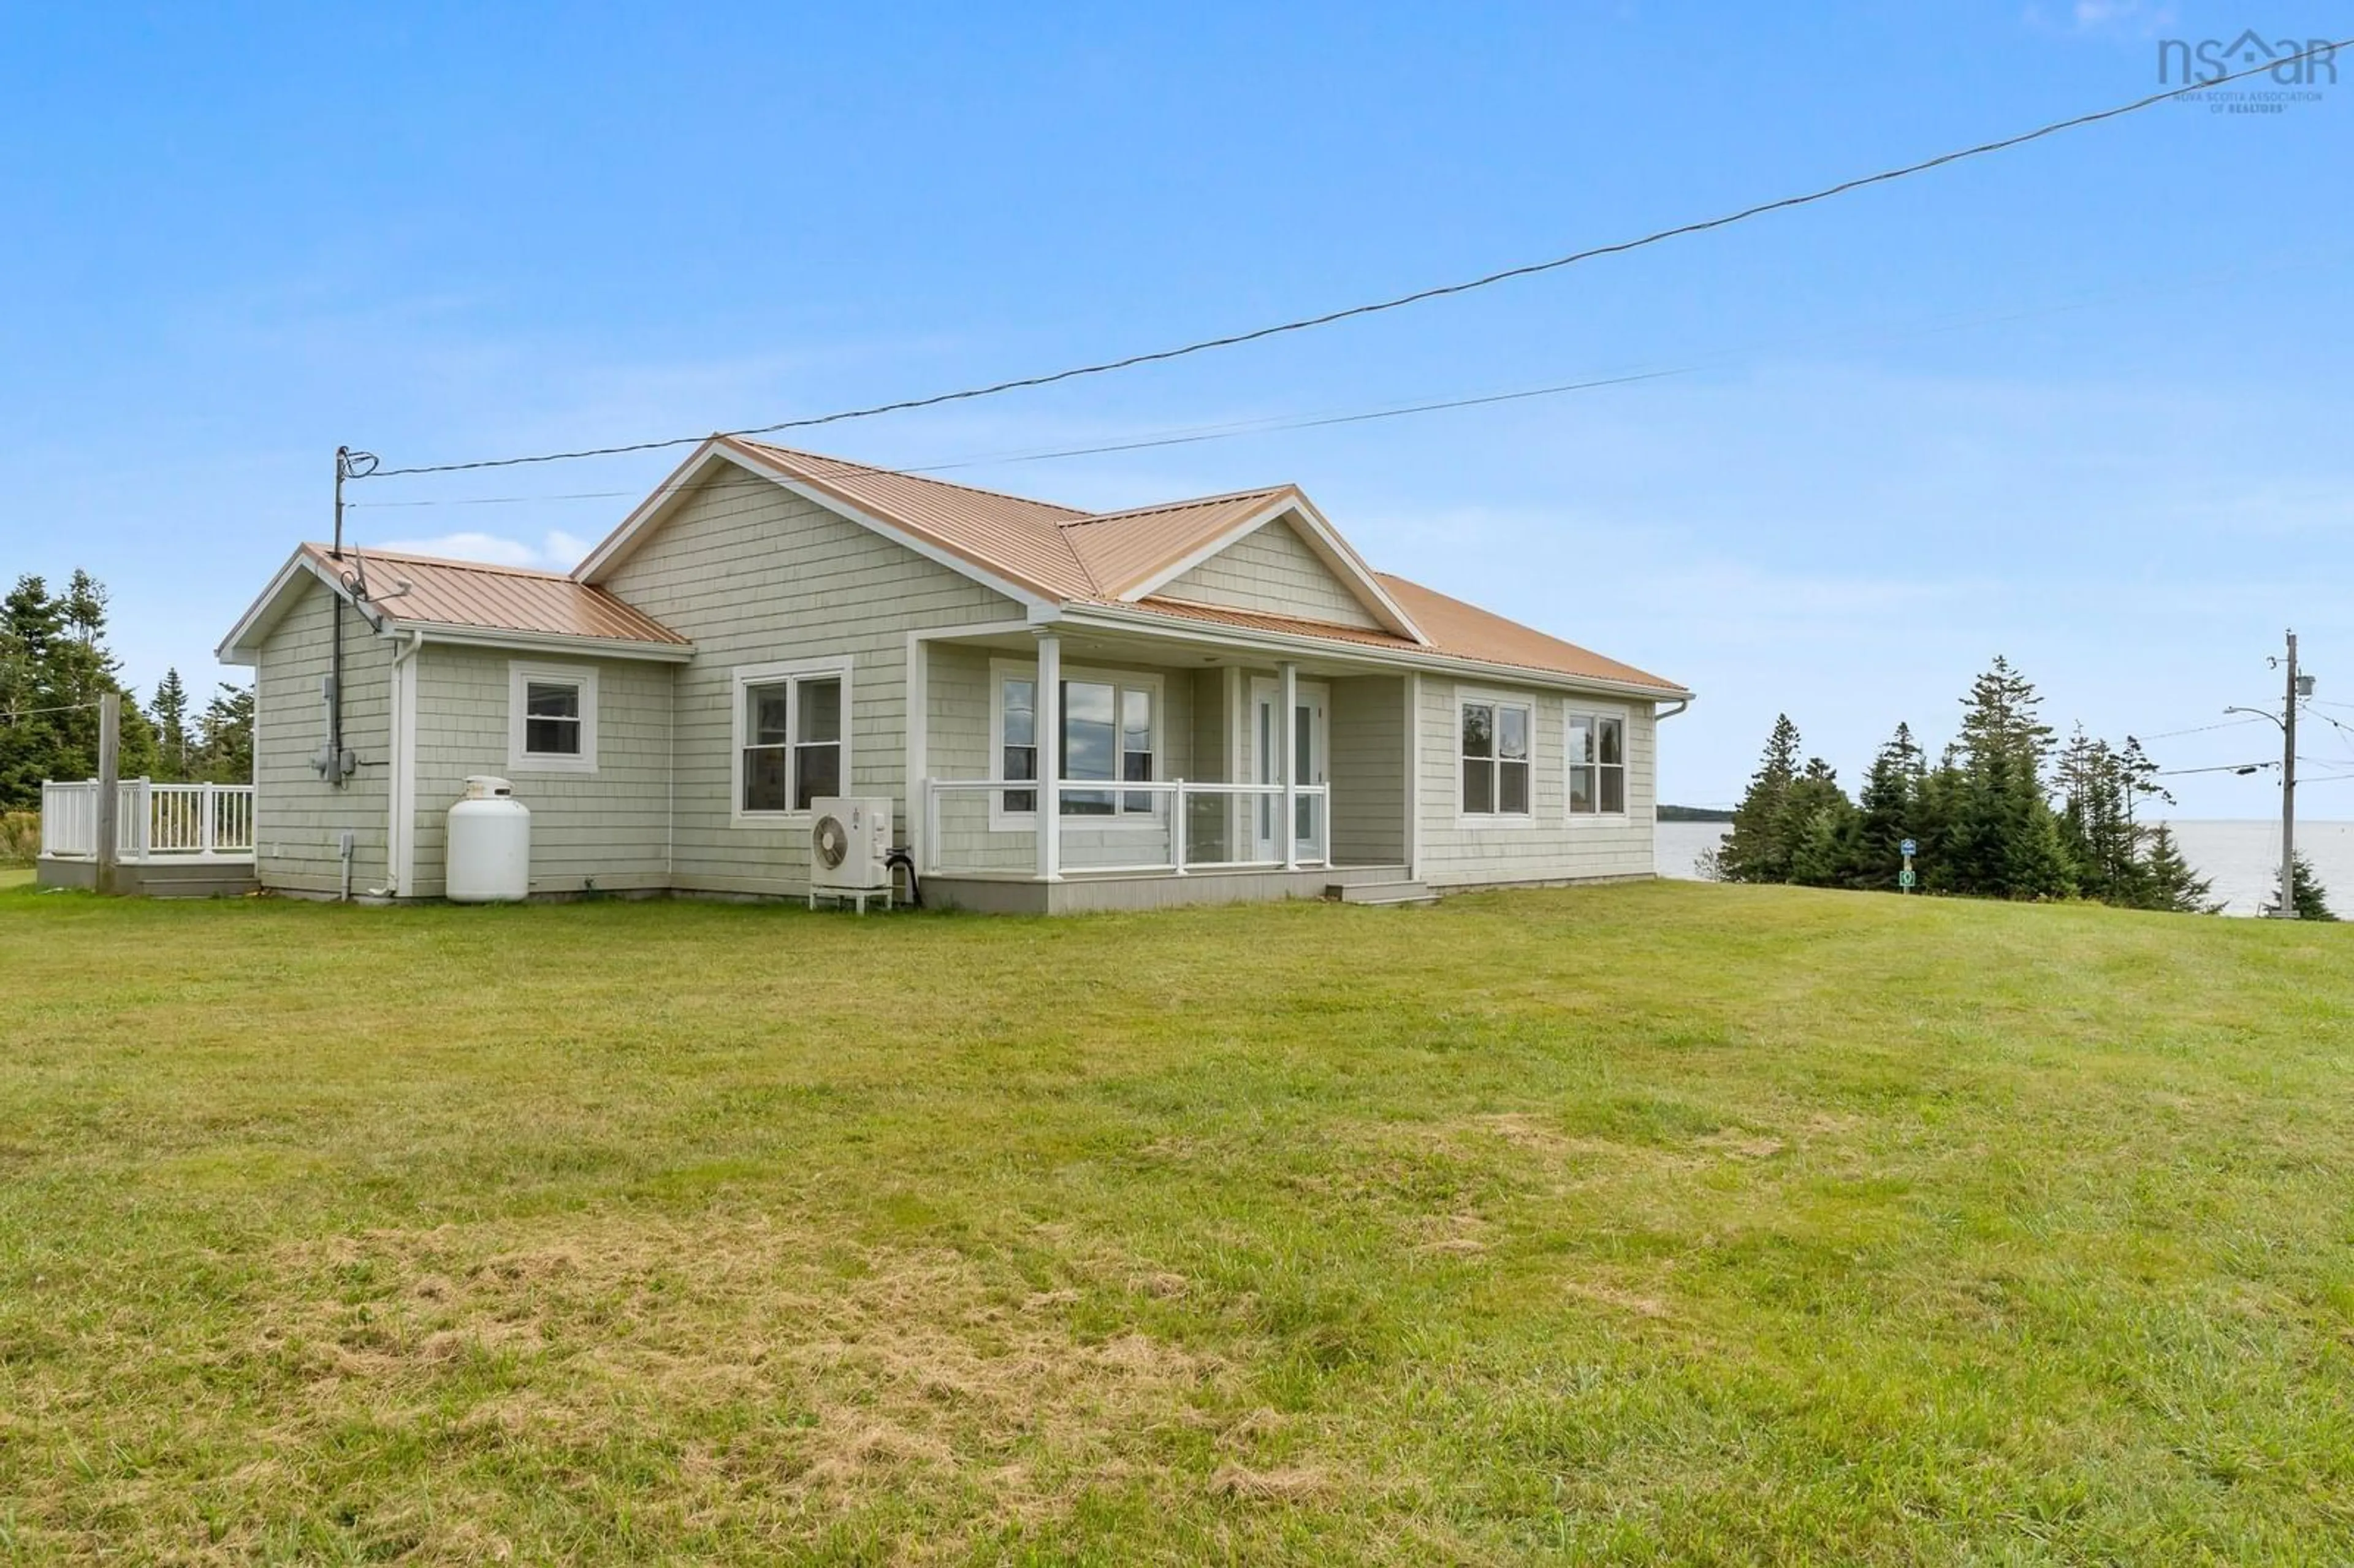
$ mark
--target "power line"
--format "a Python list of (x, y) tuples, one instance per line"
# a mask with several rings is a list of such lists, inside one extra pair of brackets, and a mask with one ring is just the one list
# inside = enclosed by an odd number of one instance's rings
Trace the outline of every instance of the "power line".
[[(976, 467), (1023, 463), (1199, 443), (1241, 435), (1330, 427), (1511, 402), (1666, 378), (1691, 373), (1688, 366), (1634, 373), (1544, 387), (1338, 414), (1299, 418), (1278, 416), (1227, 424), (1198, 427), (1125, 440), (1084, 447), (991, 454), (882, 471), (905, 475), (924, 475)], [(539, 501), (593, 500), (646, 496), (639, 490), (532, 496), (517, 495), (441, 500), (429, 499), (374, 503), (346, 503), (349, 508), (410, 508), (446, 505), (492, 505)], [(768, 481), (747, 481), (747, 486), (767, 485)]]
[(2264, 722), (2257, 718), (2250, 717), (2231, 720), (2147, 736), (2131, 736), (2127, 737), (2148, 742), (2243, 726), (2257, 722)]
[[(1416, 305), (1714, 230), (1773, 213), (1813, 205), (1850, 193), (2009, 149), (2142, 111), (2195, 91), (2202, 91), (2354, 45), (2352, 39), (2311, 45), (2304, 51), (2210, 80), (2190, 82), (2129, 101), (1804, 193), (1543, 260), (1496, 270), (1479, 277), (1167, 348), (966, 388), (724, 432), (738, 436), (771, 434), (991, 397), (1176, 359)], [(508, 458), (378, 469), (376, 478), (502, 468), (660, 450), (698, 443), (708, 437), (697, 435)]]
[(24, 709), (0, 708), (0, 718), (11, 720), (42, 715), (69, 712), (99, 708), (101, 702), (88, 702)]
[[(1744, 355), (1824, 343), (1824, 334), (1806, 335), (1704, 352), (1678, 366), (1553, 385), (1342, 413), (1285, 415), (1147, 431), (1123, 440), (1085, 447), (991, 451), (930, 463), (878, 470), (918, 476), (983, 466), (1007, 465), (1178, 445), (1492, 405), (1695, 373), (1703, 365), (1734, 363)], [(1991, 313), (1951, 313), (1890, 331), (1840, 334), (1846, 341), (1881, 344), (2073, 312), (2152, 291), (2147, 289), (2131, 293), (2105, 291), (2036, 305), (2016, 306)], [(483, 506), (624, 499), (649, 500), (663, 496), (693, 482), (652, 490), (617, 490), (345, 503), (348, 510)], [(2249, 275), (2244, 268), (2198, 274), (2190, 284), (2229, 281)], [(765, 488), (766, 480), (706, 482), (705, 490)]]
[(2229, 765), (2158, 770), (2152, 777), (2172, 777), (2219, 772), (2251, 773), (2265, 768), (2277, 768), (2282, 765), (2277, 761), (2262, 761), (2249, 764)]

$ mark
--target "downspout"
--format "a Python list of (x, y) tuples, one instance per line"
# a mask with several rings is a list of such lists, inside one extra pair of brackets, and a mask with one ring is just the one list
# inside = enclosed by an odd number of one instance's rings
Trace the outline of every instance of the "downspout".
[(1654, 716), (1655, 723), (1677, 716), (1687, 710), (1691, 705), (1691, 699), (1688, 697), (1679, 701), (1671, 707), (1662, 710), (1655, 710)]

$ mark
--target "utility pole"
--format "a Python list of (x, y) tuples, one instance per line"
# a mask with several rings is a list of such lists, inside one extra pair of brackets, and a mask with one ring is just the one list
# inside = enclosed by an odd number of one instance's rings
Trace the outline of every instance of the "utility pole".
[(333, 558), (340, 560), (342, 556), (345, 504), (344, 498), (344, 483), (347, 476), (349, 450), (347, 447), (337, 447), (335, 454), (335, 467), (334, 491), (334, 514), (333, 542), (330, 554)]
[(95, 891), (102, 895), (117, 892), (119, 844), (121, 696), (110, 691), (101, 695), (98, 772), (94, 807), (94, 865)]
[(2282, 817), (2283, 845), (2280, 871), (2279, 916), (2286, 920), (2298, 917), (2294, 899), (2295, 846), (2295, 807), (2297, 703), (2301, 694), (2297, 662), (2297, 638), (2293, 630), (2286, 632), (2285, 681), (2283, 721), (2284, 743)]

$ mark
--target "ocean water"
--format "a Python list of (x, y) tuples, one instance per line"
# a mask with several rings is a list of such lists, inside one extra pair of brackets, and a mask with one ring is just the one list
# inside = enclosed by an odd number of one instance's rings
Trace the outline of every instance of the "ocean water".
[[(2186, 859), (2212, 884), (2212, 896), (2224, 901), (2226, 915), (2253, 916), (2277, 886), (2280, 832), (2277, 821), (2184, 820), (2168, 822)], [(2300, 821), (2297, 830), (2297, 844), (2311, 862), (2335, 913), (2354, 917), (2354, 821)], [(1719, 823), (1662, 822), (1656, 827), (1655, 866), (1662, 877), (1692, 878), (1698, 855), (1721, 842), (1726, 829)]]

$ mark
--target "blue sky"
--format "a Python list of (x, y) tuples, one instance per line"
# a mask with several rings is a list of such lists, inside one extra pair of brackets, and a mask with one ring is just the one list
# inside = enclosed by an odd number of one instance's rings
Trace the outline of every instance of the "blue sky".
[[(117, 645), (143, 689), (168, 663), (211, 680), (210, 648), (294, 542), (326, 531), (332, 450), (345, 441), (404, 465), (752, 425), (1164, 345), (1617, 239), (2131, 98), (2155, 87), (2159, 37), (2327, 37), (2342, 7), (2041, 4), (1745, 7), (1175, 6), (1156, 16), (985, 7), (0, 7), (1, 572), (93, 570), (113, 589)], [(964, 481), (1093, 506), (1296, 480), (1376, 564), (1687, 682), (1702, 699), (1662, 736), (1666, 799), (1729, 801), (1779, 709), (1851, 780), (1898, 717), (1942, 739), (1970, 675), (2000, 651), (2042, 683), (2051, 717), (2113, 735), (2183, 730), (2277, 690), (2263, 661), (2294, 623), (2326, 697), (2354, 702), (2354, 400), (2346, 283), (2353, 250), (2354, 55), (2343, 87), (2270, 117), (2179, 104), (1808, 209), (1405, 312), (1123, 376), (831, 429), (807, 444), (873, 462), (917, 464), (1665, 369), (1659, 380), (1479, 409), (1076, 460), (960, 469)], [(355, 487), (352, 526), (361, 543), (439, 542), (559, 567), (628, 509), (624, 500), (453, 503), (645, 488), (668, 468), (663, 454)], [(2277, 803), (2265, 778), (2180, 779), (2189, 814), (2264, 816)], [(2268, 726), (2185, 736), (2155, 747), (2175, 767), (2243, 760), (2274, 748)], [(2352, 782), (2313, 791), (2305, 814), (2354, 816)], [(2354, 760), (2354, 735), (2317, 726), (2309, 753)]]

